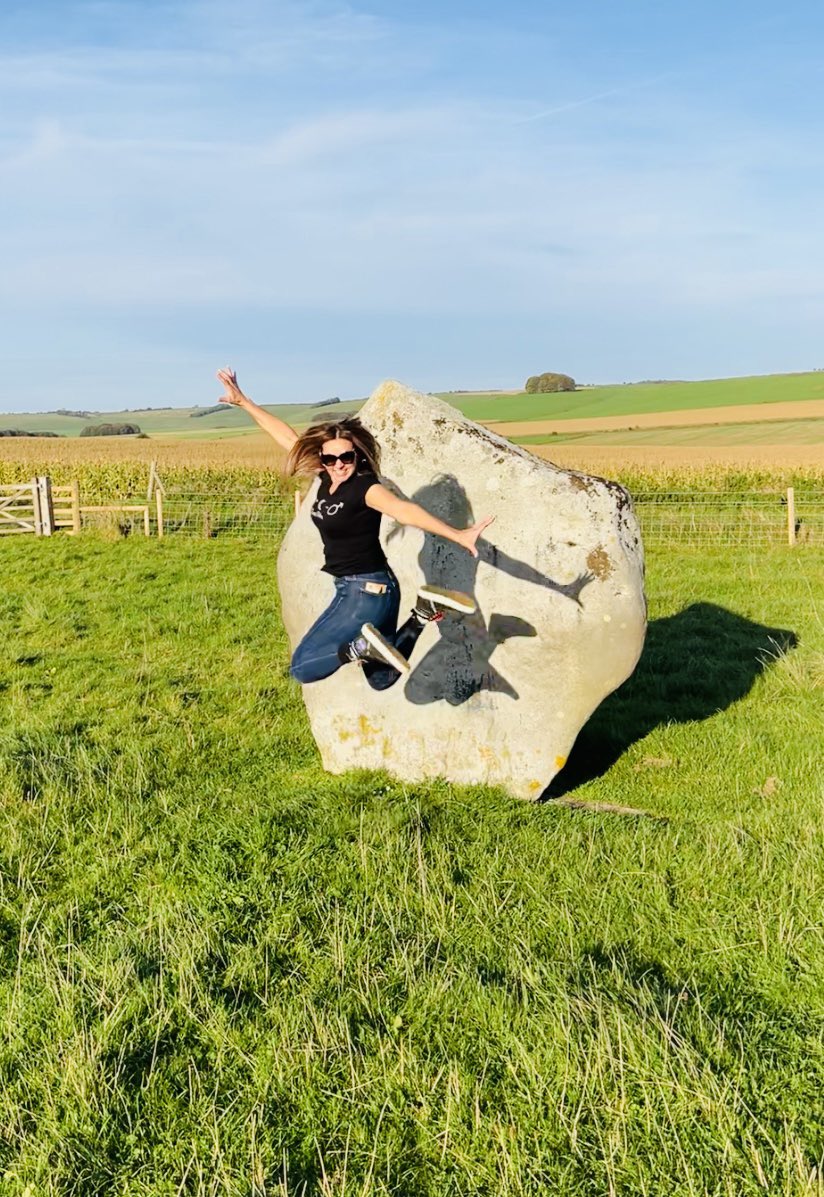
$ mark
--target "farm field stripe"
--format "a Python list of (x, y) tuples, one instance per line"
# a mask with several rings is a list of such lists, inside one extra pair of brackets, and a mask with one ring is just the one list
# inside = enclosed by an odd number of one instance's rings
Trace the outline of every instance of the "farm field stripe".
[(614, 431), (626, 431), (636, 428), (666, 428), (735, 423), (757, 423), (803, 419), (824, 418), (824, 400), (804, 400), (800, 401), (744, 405), (713, 408), (698, 408), (677, 412), (642, 413), (608, 417), (569, 418), (563, 415), (531, 421), (482, 421), (490, 430), (507, 437), (532, 435), (555, 430), (559, 424), (563, 425), (563, 432)]
[[(783, 402), (824, 400), (824, 371), (695, 381), (668, 381), (579, 386), (573, 393), (529, 394), (519, 390), (439, 392), (439, 396), (474, 420), (514, 421), (543, 419), (615, 418), (626, 414), (705, 409), (756, 404), (761, 408)], [(138, 424), (142, 435), (152, 438), (172, 438), (188, 444), (202, 440), (245, 440), (252, 430), (242, 412), (214, 405), (210, 407), (171, 407), (99, 412), (0, 413), (0, 428), (18, 429), (32, 433), (49, 432), (75, 441), (90, 423)], [(335, 418), (358, 410), (366, 398), (345, 400), (330, 407), (307, 403), (269, 404), (261, 393), (265, 408), (299, 428), (317, 419)], [(94, 440), (119, 440), (132, 438), (85, 437)]]

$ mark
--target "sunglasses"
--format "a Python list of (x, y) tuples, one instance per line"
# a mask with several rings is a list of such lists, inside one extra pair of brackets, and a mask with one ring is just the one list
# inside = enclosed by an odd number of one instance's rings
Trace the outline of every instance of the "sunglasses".
[(347, 465), (354, 464), (356, 460), (356, 454), (354, 450), (349, 450), (340, 454), (320, 453), (320, 461), (323, 466), (330, 467), (334, 466), (338, 461), (343, 465)]

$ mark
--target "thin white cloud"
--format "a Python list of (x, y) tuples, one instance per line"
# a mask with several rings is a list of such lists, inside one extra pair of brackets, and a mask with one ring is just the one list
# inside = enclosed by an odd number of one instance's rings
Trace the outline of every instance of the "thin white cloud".
[(279, 166), (308, 162), (381, 145), (389, 146), (395, 150), (411, 141), (425, 139), (428, 146), (432, 144), (432, 139), (443, 139), (446, 128), (454, 128), (461, 115), (458, 111), (444, 107), (393, 111), (369, 110), (330, 113), (314, 119), (293, 124), (260, 151), (261, 160)]
[(671, 73), (657, 75), (643, 80), (610, 88), (578, 99), (565, 102), (545, 108), (529, 115), (518, 118), (516, 123), (527, 124), (596, 104), (605, 99), (628, 94), (642, 89), (651, 87), (667, 79), (673, 78)]

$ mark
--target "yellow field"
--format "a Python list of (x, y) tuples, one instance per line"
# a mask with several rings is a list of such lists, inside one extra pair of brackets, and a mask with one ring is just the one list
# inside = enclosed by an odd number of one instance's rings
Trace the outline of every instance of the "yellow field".
[(62, 438), (58, 439), (24, 438), (0, 438), (0, 462), (30, 463), (33, 469), (52, 464), (85, 463), (145, 462), (147, 467), (154, 459), (162, 472), (162, 467), (228, 468), (235, 467), (278, 468), (284, 456), (272, 440), (263, 433), (252, 432), (242, 437), (183, 441), (171, 438), (138, 439), (129, 437)]
[[(145, 463), (147, 471), (150, 461), (155, 460), (161, 473), (164, 468), (224, 469), (243, 468), (280, 470), (284, 456), (269, 439), (262, 435), (251, 434), (242, 438), (182, 443), (178, 440), (155, 440), (139, 441), (123, 438), (97, 438), (50, 441), (46, 440), (0, 439), (0, 468), (5, 463), (26, 466), (31, 474), (46, 472), (55, 466), (118, 463)], [(680, 465), (690, 467), (727, 465), (738, 468), (750, 466), (781, 468), (817, 467), (824, 472), (824, 452), (821, 446), (783, 444), (778, 446), (752, 445), (598, 445), (561, 442), (523, 446), (544, 459), (575, 468), (597, 472), (614, 466), (671, 467)]]
[(744, 472), (753, 471), (763, 474), (765, 470), (776, 474), (804, 472), (816, 473), (824, 480), (824, 453), (820, 446), (782, 445), (776, 448), (762, 445), (750, 446), (663, 446), (581, 445), (561, 443), (523, 446), (527, 450), (544, 459), (565, 467), (598, 474), (617, 473), (626, 468), (647, 470), (674, 469), (702, 470), (726, 468)]
[[(803, 417), (824, 415), (824, 402), (808, 401), (802, 404), (772, 403), (766, 416), (764, 406), (705, 409), (593, 420), (564, 420), (563, 432), (593, 433), (593, 424), (613, 441), (617, 434), (606, 426), (619, 424), (621, 429), (646, 429), (643, 444), (594, 443), (589, 439), (524, 445), (527, 450), (565, 467), (620, 478), (627, 473), (640, 474), (683, 472), (717, 475), (726, 470), (780, 478), (791, 473), (824, 481), (824, 445), (802, 443)], [(132, 491), (140, 491), (152, 460), (179, 486), (186, 471), (198, 476), (212, 471), (240, 478), (240, 471), (249, 470), (249, 477), (272, 474), (272, 485), (282, 469), (283, 455), (271, 439), (256, 430), (237, 437), (184, 442), (175, 438), (0, 439), (0, 483), (49, 472), (60, 483), (75, 475), (89, 476), (88, 471), (121, 479), (116, 489), (123, 491), (127, 477)], [(748, 423), (762, 430), (773, 421), (798, 420), (798, 444), (791, 435), (784, 443), (723, 444), (733, 425)], [(493, 431), (510, 437), (553, 432), (551, 420), (489, 424)], [(657, 427), (666, 441), (665, 428), (697, 428), (701, 425), (702, 443), (671, 445), (650, 441)]]

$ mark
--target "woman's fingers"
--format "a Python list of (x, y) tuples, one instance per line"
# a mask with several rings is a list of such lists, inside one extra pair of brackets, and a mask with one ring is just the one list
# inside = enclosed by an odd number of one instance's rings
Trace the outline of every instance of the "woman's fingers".
[(477, 522), (468, 530), (472, 535), (473, 543), (494, 520), (495, 516), (490, 516), (482, 519)]
[(239, 404), (241, 397), (240, 389), (239, 389), (235, 372), (228, 366), (217, 371), (217, 377), (223, 384), (225, 388), (225, 393), (219, 398), (218, 402), (235, 405)]
[(473, 557), (477, 558), (479, 554), (475, 544), (485, 529), (492, 523), (495, 517), (491, 516), (480, 520), (466, 530), (460, 543), (470, 552)]

